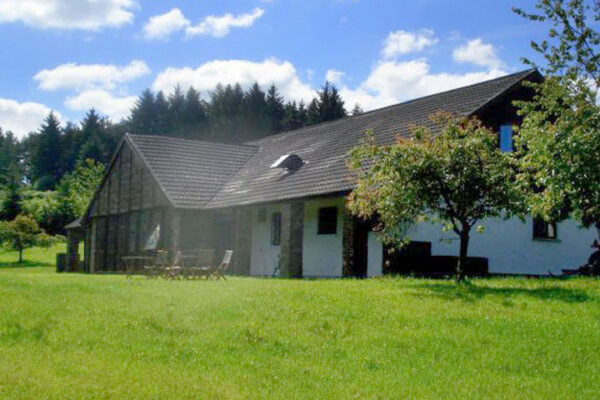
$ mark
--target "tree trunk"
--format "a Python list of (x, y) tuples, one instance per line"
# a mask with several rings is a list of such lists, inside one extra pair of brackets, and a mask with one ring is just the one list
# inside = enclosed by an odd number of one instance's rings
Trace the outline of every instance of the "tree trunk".
[(22, 253), (23, 253), (23, 249), (21, 247), (19, 250), (19, 259), (18, 263), (21, 264), (23, 260)]
[(468, 253), (469, 235), (469, 230), (466, 229), (461, 232), (460, 237), (460, 252), (456, 270), (456, 282), (458, 283), (464, 281), (465, 277), (465, 270)]

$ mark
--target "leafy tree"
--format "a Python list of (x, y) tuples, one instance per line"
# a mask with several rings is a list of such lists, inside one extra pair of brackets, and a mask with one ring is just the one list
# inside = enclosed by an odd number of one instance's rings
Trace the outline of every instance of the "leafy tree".
[(91, 159), (88, 159), (83, 162), (79, 162), (73, 171), (65, 175), (58, 186), (57, 191), (57, 195), (63, 203), (68, 203), (74, 214), (72, 220), (83, 215), (92, 197), (100, 183), (104, 174), (105, 169), (104, 165)]
[(48, 235), (43, 231), (32, 217), (27, 215), (19, 215), (13, 220), (0, 222), (0, 242), (9, 248), (19, 252), (19, 258), (18, 262), (22, 264), (23, 258), (23, 250), (34, 246), (45, 247), (49, 247), (59, 239)]
[(425, 127), (414, 128), (413, 136), (399, 139), (394, 145), (378, 146), (372, 136), (368, 135), (364, 144), (352, 150), (349, 165), (357, 174), (358, 179), (356, 187), (349, 197), (349, 209), (360, 217), (378, 216), (383, 225), (382, 238), (388, 242), (401, 242), (406, 240), (408, 225), (426, 221), (443, 224), (444, 229), (453, 231), (460, 240), (459, 260), (457, 264), (456, 275), (457, 281), (464, 280), (464, 269), (472, 229), (480, 220), (497, 217), (508, 218), (523, 211), (523, 204), (520, 191), (514, 184), (516, 174), (512, 158), (506, 153), (500, 153), (497, 144), (497, 134), (486, 128), (476, 118), (461, 121), (449, 114), (439, 114), (433, 117), (433, 122), (441, 130), (437, 135)]
[(522, 169), (520, 180), (527, 192), (531, 212), (548, 220), (558, 220), (571, 214), (582, 224), (587, 227), (595, 225), (600, 235), (600, 164), (597, 159), (600, 152), (600, 108), (597, 103), (600, 85), (600, 31), (598, 25), (600, 18), (600, 4), (597, 0), (589, 1), (580, 0), (562, 1), (538, 0), (535, 6), (537, 11), (532, 13), (516, 8), (516, 13), (532, 21), (541, 22), (550, 26), (547, 38), (539, 42), (532, 42), (532, 47), (546, 62), (540, 67), (530, 60), (524, 59), (526, 63), (538, 67), (546, 76), (544, 82), (532, 85), (537, 93), (532, 102), (519, 102), (523, 122), (516, 141)]

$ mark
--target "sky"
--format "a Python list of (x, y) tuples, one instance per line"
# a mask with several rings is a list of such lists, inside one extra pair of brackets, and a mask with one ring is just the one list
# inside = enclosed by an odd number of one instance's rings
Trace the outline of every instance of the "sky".
[(339, 88), (348, 110), (358, 103), (365, 111), (527, 69), (520, 57), (538, 59), (528, 43), (544, 37), (544, 27), (515, 15), (511, 10), (512, 4), (533, 11), (534, 0), (248, 0), (143, 1), (139, 0), (0, 0), (0, 127), (21, 137), (37, 129), (50, 110), (55, 111), (61, 120), (78, 122), (90, 107), (115, 121), (127, 116), (137, 97), (145, 87), (170, 93), (177, 83), (185, 89), (192, 84), (206, 98), (217, 83), (241, 83), (245, 89), (256, 81), (265, 88), (274, 82), (287, 100), (309, 101), (327, 79)]

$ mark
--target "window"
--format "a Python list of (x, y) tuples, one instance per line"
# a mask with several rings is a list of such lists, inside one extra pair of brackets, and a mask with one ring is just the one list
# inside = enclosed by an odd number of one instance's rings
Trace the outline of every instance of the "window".
[(337, 207), (326, 207), (319, 209), (318, 222), (318, 234), (337, 234)]
[(499, 144), (501, 152), (511, 152), (513, 149), (513, 133), (511, 125), (501, 125), (499, 131)]
[(557, 239), (557, 227), (556, 223), (549, 223), (536, 217), (533, 221), (533, 239)]
[(271, 244), (274, 246), (279, 246), (281, 242), (281, 213), (274, 213), (271, 217)]

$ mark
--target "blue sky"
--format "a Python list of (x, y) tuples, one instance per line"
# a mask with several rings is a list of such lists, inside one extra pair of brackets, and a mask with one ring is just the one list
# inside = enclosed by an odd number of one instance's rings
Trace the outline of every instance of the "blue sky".
[[(169, 92), (176, 83), (199, 88), (204, 96), (218, 82), (241, 82), (245, 87), (255, 81), (265, 86), (275, 82), (287, 99), (308, 100), (326, 79), (335, 81), (350, 109), (357, 102), (366, 110), (491, 78), (524, 69), (520, 56), (536, 57), (529, 46), (530, 40), (543, 38), (544, 28), (514, 15), (509, 8), (518, 1), (458, 0), (254, 0), (250, 1), (216, 0), (170, 1), (102, 0), (0, 0), (0, 126), (21, 136), (36, 128), (50, 109), (55, 110), (63, 121), (78, 121), (90, 106), (115, 120), (127, 114), (137, 95), (146, 87)], [(521, 7), (532, 9), (533, 0), (519, 0)]]

